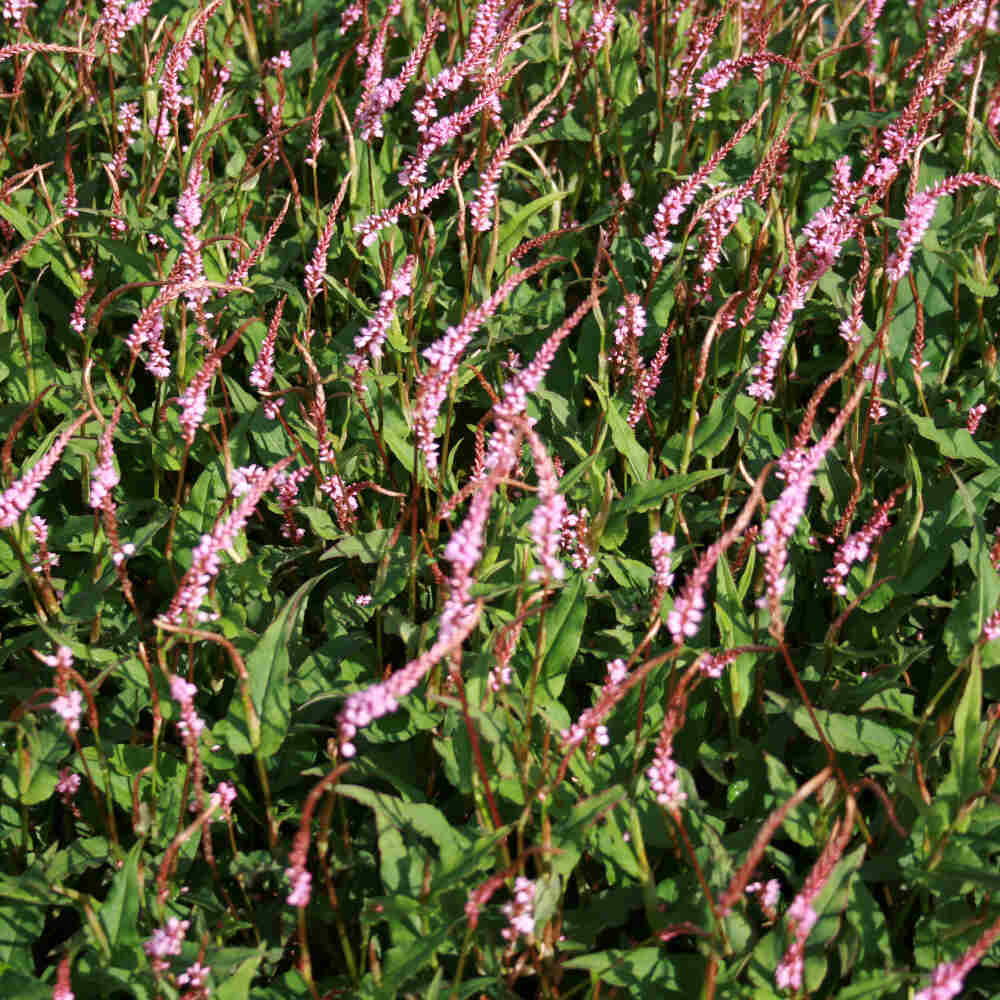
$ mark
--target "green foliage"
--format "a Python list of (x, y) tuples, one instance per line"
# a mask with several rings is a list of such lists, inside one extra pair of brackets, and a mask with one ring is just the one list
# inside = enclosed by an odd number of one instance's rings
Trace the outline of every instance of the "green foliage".
[(1000, 41), (994, 3), (861, 5), (561, 4), (491, 6), (163, 3), (85, 3), (4, 6), (0, 67), (0, 667), (0, 993), (14, 997), (277, 1000), (305, 997), (910, 997), (936, 974), (970, 997), (1000, 994), (996, 782), (1000, 737), (1000, 438), (998, 428)]

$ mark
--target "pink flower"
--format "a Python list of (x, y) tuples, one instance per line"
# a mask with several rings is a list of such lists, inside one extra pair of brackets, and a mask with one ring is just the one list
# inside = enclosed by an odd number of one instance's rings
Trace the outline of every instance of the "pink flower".
[(397, 301), (412, 294), (414, 272), (416, 265), (416, 256), (410, 255), (394, 273), (388, 285), (381, 294), (380, 301), (375, 313), (360, 333), (355, 337), (354, 344), (356, 353), (349, 355), (346, 362), (355, 370), (355, 378), (368, 368), (369, 358), (380, 358), (382, 351), (382, 347), (392, 321)]
[(334, 204), (329, 213), (323, 230), (320, 235), (311, 260), (306, 266), (304, 286), (308, 300), (315, 298), (323, 288), (326, 274), (326, 262), (333, 233), (333, 229), (340, 206), (340, 198)]
[(654, 534), (650, 540), (650, 546), (654, 567), (656, 591), (661, 595), (672, 585), (674, 577), (672, 570), (670, 556), (675, 546), (675, 539), (673, 535), (661, 531)]
[(666, 746), (658, 747), (653, 763), (647, 772), (647, 776), (652, 790), (659, 804), (671, 810), (677, 810), (687, 800), (687, 795), (682, 789), (677, 774), (677, 766), (672, 757), (672, 747), (668, 742)]
[(413, 425), (418, 447), (423, 454), (429, 473), (436, 473), (438, 466), (438, 446), (434, 436), (435, 425), (452, 377), (457, 373), (462, 354), (476, 332), (518, 285), (548, 265), (549, 260), (543, 260), (522, 271), (515, 271), (486, 302), (469, 312), (457, 326), (449, 327), (443, 336), (423, 351), (422, 356), (430, 364), (417, 378)]
[(102, 507), (105, 500), (121, 479), (115, 467), (112, 441), (113, 435), (121, 414), (121, 406), (119, 405), (105, 426), (98, 449), (98, 462), (92, 474), (89, 502), (92, 508), (96, 510)]
[(150, 939), (143, 946), (146, 953), (152, 960), (152, 965), (155, 972), (161, 973), (168, 968), (168, 957), (180, 954), (184, 938), (190, 925), (189, 921), (173, 917), (169, 917), (164, 927), (156, 929)]
[(514, 900), (503, 905), (502, 911), (508, 920), (508, 926), (501, 931), (501, 936), (513, 946), (519, 936), (530, 937), (534, 932), (535, 927), (534, 914), (534, 898), (537, 884), (527, 878), (519, 876), (515, 881)]
[(177, 724), (186, 746), (195, 747), (201, 734), (205, 727), (204, 723), (195, 711), (193, 699), (198, 690), (195, 685), (188, 682), (178, 675), (173, 675), (170, 681), (171, 697), (181, 705), (181, 717)]
[(722, 146), (709, 159), (702, 167), (683, 184), (668, 191), (660, 203), (654, 216), (654, 229), (642, 240), (655, 261), (664, 261), (673, 245), (666, 237), (667, 229), (677, 223), (690, 203), (716, 167), (756, 124), (765, 109), (763, 104), (743, 126)]
[(896, 498), (894, 493), (881, 505), (876, 502), (874, 514), (862, 528), (845, 539), (838, 548), (834, 556), (833, 566), (824, 578), (824, 583), (838, 594), (842, 595), (846, 594), (845, 580), (853, 563), (862, 562), (867, 558), (872, 546), (888, 527), (889, 523), (888, 519)]
[(64, 805), (69, 805), (78, 792), (81, 782), (81, 775), (70, 772), (68, 768), (64, 768), (60, 771), (60, 775), (55, 790), (59, 795)]
[(938, 200), (942, 197), (950, 195), (964, 186), (986, 184), (1000, 189), (1000, 182), (988, 177), (971, 173), (964, 173), (946, 179), (915, 195), (908, 201), (903, 224), (899, 231), (897, 247), (890, 255), (886, 265), (887, 276), (893, 281), (899, 281), (908, 272), (913, 251), (922, 238), (932, 221)]
[(179, 625), (184, 618), (196, 619), (201, 605), (208, 593), (209, 585), (221, 569), (220, 552), (229, 548), (243, 529), (264, 493), (271, 487), (281, 472), (292, 460), (294, 456), (289, 456), (255, 477), (251, 487), (228, 518), (218, 521), (210, 533), (203, 535), (194, 551), (191, 566), (185, 575), (164, 617), (165, 622)]
[[(258, 357), (251, 370), (248, 380), (252, 386), (262, 392), (266, 392), (269, 388), (274, 376), (274, 353), (278, 330), (287, 295), (285, 295), (279, 302), (260, 350)], [(275, 400), (265, 400), (263, 409), (266, 416), (271, 419), (276, 419), (280, 406)]]
[(286, 870), (285, 874), (292, 886), (292, 890), (286, 901), (289, 906), (303, 908), (308, 905), (311, 894), (312, 875), (302, 867), (291, 867)]
[(54, 699), (50, 706), (62, 719), (65, 724), (70, 735), (75, 735), (78, 731), (83, 708), (83, 697), (80, 691), (72, 689), (66, 695), (61, 695)]
[(177, 985), (183, 987), (189, 987), (193, 990), (200, 990), (204, 987), (207, 976), (211, 970), (209, 967), (203, 965), (199, 962), (196, 962), (177, 978)]
[(42, 458), (26, 473), (0, 494), (0, 528), (11, 528), (30, 505), (38, 489), (53, 469), (71, 437), (90, 416), (89, 412), (79, 417), (67, 428), (62, 432)]
[(986, 404), (980, 403), (970, 408), (967, 418), (967, 428), (970, 434), (974, 435), (977, 431), (982, 418), (985, 414), (987, 410)]

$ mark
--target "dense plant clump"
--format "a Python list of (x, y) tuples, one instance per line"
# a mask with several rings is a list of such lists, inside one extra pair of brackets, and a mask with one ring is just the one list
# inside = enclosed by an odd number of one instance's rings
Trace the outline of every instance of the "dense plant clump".
[(696, 0), (489, 1), (440, 7), (406, 1), (73, 0), (65, 4), (4, 0), (0, 19), (0, 659), (3, 720), (0, 772), (0, 993), (9, 997), (270, 1000), (298, 997), (986, 997), (1000, 995), (997, 757), (1000, 752), (1000, 383), (1000, 0), (725, 3)]

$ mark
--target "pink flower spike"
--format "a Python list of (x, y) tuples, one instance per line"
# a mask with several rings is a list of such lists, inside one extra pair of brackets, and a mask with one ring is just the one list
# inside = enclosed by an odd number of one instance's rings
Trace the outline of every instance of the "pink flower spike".
[(501, 935), (509, 944), (513, 945), (519, 936), (529, 937), (533, 935), (535, 927), (534, 912), (534, 901), (536, 886), (534, 882), (524, 877), (516, 878), (513, 901), (506, 904), (502, 907), (502, 911), (508, 920), (508, 926), (501, 931)]
[(907, 203), (904, 221), (900, 229), (896, 248), (890, 255), (886, 265), (886, 275), (893, 281), (899, 281), (908, 272), (913, 251), (920, 242), (929, 227), (934, 215), (938, 200), (942, 197), (950, 195), (965, 186), (987, 184), (1000, 190), (1000, 182), (992, 178), (972, 173), (964, 173), (946, 179), (913, 196)]
[(91, 416), (89, 411), (79, 417), (59, 435), (42, 458), (26, 473), (0, 494), (0, 528), (11, 528), (30, 505), (38, 489), (53, 469), (69, 441), (76, 432)]
[(80, 691), (73, 689), (66, 694), (58, 696), (51, 704), (51, 708), (62, 718), (70, 735), (75, 736), (79, 729), (80, 718), (83, 710), (83, 697)]
[(294, 456), (288, 456), (269, 469), (253, 477), (252, 485), (229, 516), (223, 520), (219, 520), (211, 532), (203, 535), (194, 551), (191, 566), (185, 575), (163, 619), (170, 624), (181, 624), (184, 619), (198, 620), (199, 610), (209, 591), (209, 586), (221, 568), (220, 553), (231, 546), (246, 524), (263, 495), (269, 490), (285, 467), (293, 461)]
[(356, 380), (368, 367), (370, 358), (380, 358), (382, 351), (382, 347), (392, 321), (395, 307), (398, 302), (412, 293), (414, 272), (416, 267), (416, 257), (410, 254), (393, 274), (389, 283), (381, 295), (379, 305), (375, 313), (360, 333), (355, 337), (354, 344), (356, 352), (348, 356), (347, 362), (355, 371)]
[(286, 901), (289, 906), (303, 908), (308, 905), (311, 894), (312, 875), (302, 867), (291, 867), (284, 872), (292, 886), (292, 890)]

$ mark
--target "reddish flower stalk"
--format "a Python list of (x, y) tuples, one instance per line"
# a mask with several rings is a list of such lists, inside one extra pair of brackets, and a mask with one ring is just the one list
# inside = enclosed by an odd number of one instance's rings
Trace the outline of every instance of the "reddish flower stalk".
[(173, 127), (183, 102), (179, 76), (190, 60), (193, 53), (194, 46), (203, 39), (207, 22), (222, 4), (223, 0), (211, 0), (211, 2), (191, 19), (181, 39), (167, 55), (159, 81), (160, 87), (160, 106), (154, 134), (163, 146), (167, 143), (172, 133)]
[(786, 583), (783, 576), (787, 561), (787, 546), (804, 511), (814, 476), (862, 397), (867, 383), (860, 378), (852, 394), (820, 441), (807, 450), (794, 447), (784, 454), (780, 462), (786, 485), (781, 495), (771, 506), (767, 519), (762, 527), (758, 549), (765, 554), (764, 574), (766, 591), (762, 603), (768, 607), (771, 616), (770, 631), (778, 639), (784, 632), (781, 617), (781, 599)]
[(381, 357), (382, 347), (392, 321), (396, 305), (399, 301), (412, 293), (416, 259), (415, 255), (409, 255), (391, 277), (390, 281), (381, 294), (380, 301), (375, 313), (354, 340), (355, 352), (347, 357), (347, 362), (354, 370), (354, 380), (356, 387), (360, 387), (360, 377), (369, 366), (369, 359)]
[(207, 394), (213, 378), (223, 359), (236, 344), (243, 332), (245, 325), (232, 333), (225, 343), (206, 357), (202, 365), (178, 399), (178, 403), (181, 409), (179, 420), (183, 440), (190, 447), (201, 424), (207, 408)]
[(994, 943), (1000, 936), (1000, 917), (986, 929), (978, 940), (958, 959), (940, 964), (932, 971), (930, 985), (914, 994), (914, 1000), (950, 1000), (959, 995), (963, 987), (965, 977), (983, 959)]
[(310, 301), (317, 296), (323, 288), (325, 279), (327, 258), (337, 216), (347, 189), (349, 177), (342, 182), (337, 196), (329, 212), (324, 228), (320, 235), (310, 263), (306, 265), (304, 285), (307, 297)]
[[(287, 299), (287, 294), (281, 298), (276, 308), (256, 361), (248, 378), (249, 384), (264, 394), (269, 389), (274, 377), (274, 348), (283, 311)], [(277, 401), (272, 399), (266, 399), (263, 406), (265, 415), (271, 419), (276, 419), (281, 404)]]
[(284, 218), (290, 203), (291, 195), (287, 195), (280, 211), (263, 238), (254, 249), (246, 260), (240, 264), (230, 273), (228, 280), (229, 285), (241, 285), (250, 271), (257, 263), (276, 234)]
[(478, 329), (496, 310), (518, 285), (550, 265), (555, 258), (546, 258), (521, 271), (515, 271), (486, 302), (469, 312), (457, 326), (449, 327), (444, 336), (423, 351), (422, 355), (429, 365), (416, 379), (416, 402), (413, 413), (414, 432), (418, 447), (423, 454), (429, 473), (435, 474), (438, 467), (438, 446), (434, 436), (435, 425), (452, 377), (457, 373), (462, 354)]
[(469, 605), (447, 633), (442, 630), (438, 639), (429, 650), (409, 663), (386, 680), (349, 696), (338, 718), (340, 751), (343, 758), (352, 758), (356, 753), (354, 740), (358, 731), (377, 719), (396, 710), (399, 700), (411, 692), (436, 663), (459, 648), (464, 640), (472, 631), (479, 619), (479, 605)]
[(835, 827), (832, 835), (797, 896), (787, 911), (786, 918), (794, 937), (776, 970), (776, 984), (779, 989), (791, 989), (797, 991), (802, 987), (805, 943), (811, 930), (818, 919), (813, 904), (832, 874), (834, 868), (841, 857), (853, 831), (855, 808), (854, 798), (847, 798), (846, 816)]
[(740, 513), (730, 527), (703, 554), (695, 568), (688, 576), (667, 617), (667, 626), (677, 646), (697, 634), (705, 609), (704, 589), (719, 558), (736, 539), (740, 537), (750, 521), (761, 498), (764, 483), (770, 470), (768, 465), (760, 474)]
[(668, 191), (660, 203), (654, 216), (654, 229), (642, 240), (655, 261), (663, 261), (669, 253), (673, 245), (666, 237), (667, 229), (679, 221), (684, 211), (715, 169), (732, 150), (754, 127), (769, 104), (765, 101), (728, 141), (719, 148), (699, 170), (681, 185)]
[(38, 489), (53, 469), (69, 441), (76, 432), (91, 416), (89, 411), (75, 419), (56, 439), (45, 454), (29, 471), (0, 494), (0, 528), (11, 528), (30, 506)]
[(824, 578), (824, 583), (840, 595), (846, 594), (845, 580), (854, 562), (863, 562), (868, 556), (873, 546), (889, 526), (889, 515), (901, 490), (897, 489), (881, 504), (876, 502), (873, 515), (863, 527), (849, 536), (840, 544), (833, 558), (833, 566)]
[(519, 144), (544, 109), (550, 105), (564, 85), (573, 63), (567, 63), (562, 76), (555, 88), (540, 101), (512, 130), (509, 136), (501, 142), (481, 177), (478, 192), (471, 209), (471, 224), (473, 229), (479, 232), (485, 232), (491, 229), (493, 224), (493, 211), (496, 204), (499, 178), (504, 165), (515, 146)]
[(270, 468), (253, 477), (252, 485), (241, 498), (240, 502), (227, 518), (218, 520), (212, 531), (202, 536), (194, 551), (191, 566), (185, 575), (163, 619), (167, 624), (180, 625), (185, 618), (190, 621), (199, 620), (205, 617), (199, 610), (209, 591), (209, 586), (221, 568), (220, 553), (231, 546), (248, 521), (261, 498), (273, 484), (284, 468), (292, 462), (294, 456), (288, 456)]
[(540, 438), (527, 426), (524, 431), (532, 451), (539, 481), (538, 501), (531, 519), (530, 532), (535, 545), (536, 556), (539, 566), (531, 573), (531, 580), (561, 580), (565, 573), (564, 567), (557, 557), (560, 546), (562, 521), (566, 511), (566, 501), (564, 496), (558, 492), (558, 483), (553, 464)]
[(632, 387), (632, 402), (627, 419), (629, 425), (635, 428), (645, 413), (649, 402), (659, 385), (660, 375), (668, 355), (669, 343), (674, 331), (674, 322), (662, 333), (656, 353), (647, 367), (640, 371)]
[(963, 187), (973, 185), (989, 185), (1000, 190), (1000, 182), (986, 176), (972, 173), (964, 173), (946, 179), (915, 195), (907, 203), (904, 221), (900, 229), (896, 248), (890, 255), (886, 265), (886, 273), (890, 280), (899, 281), (909, 270), (912, 253), (930, 225), (939, 199), (952, 194)]

